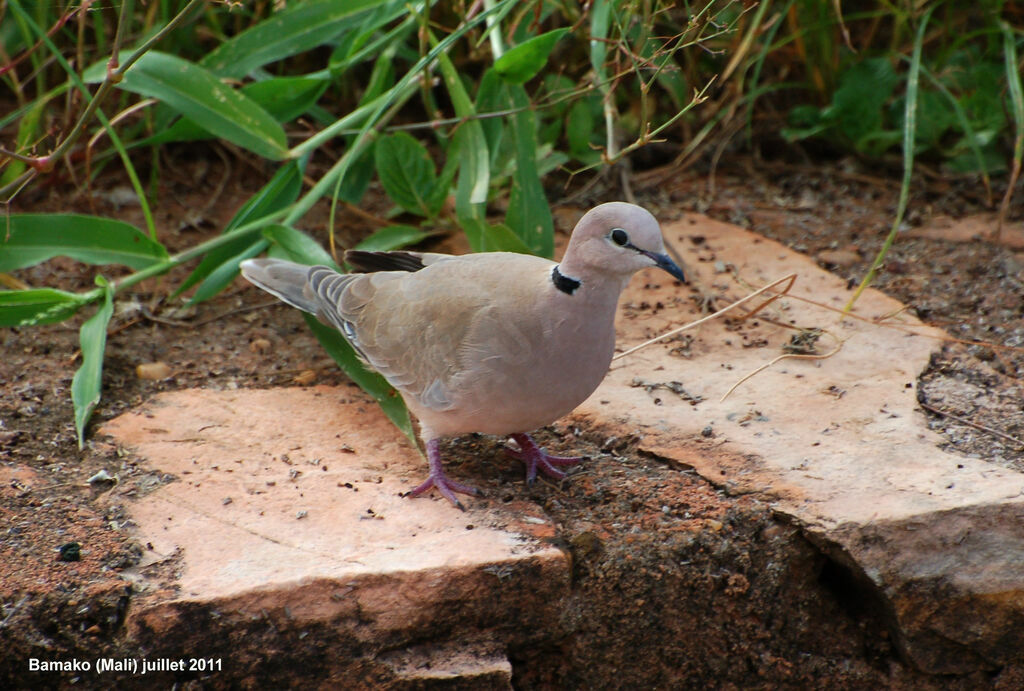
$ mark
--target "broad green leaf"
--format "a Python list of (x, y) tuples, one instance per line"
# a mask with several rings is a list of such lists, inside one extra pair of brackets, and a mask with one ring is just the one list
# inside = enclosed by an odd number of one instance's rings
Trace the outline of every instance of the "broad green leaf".
[(247, 84), (241, 88), (242, 93), (262, 107), (279, 123), (289, 122), (302, 115), (317, 102), (329, 85), (329, 80), (306, 76), (297, 77), (277, 77)]
[(102, 382), (102, 371), (108, 324), (113, 313), (113, 288), (103, 277), (97, 277), (96, 281), (104, 290), (103, 303), (95, 314), (83, 323), (80, 329), (80, 343), (82, 358), (82, 364), (73, 376), (71, 390), (79, 449), (84, 446), (85, 428), (92, 413), (100, 399)]
[[(957, 124), (955, 112), (949, 108), (946, 97), (938, 91), (930, 91), (920, 90), (918, 96), (918, 108), (916, 124), (915, 140), (918, 151), (939, 147), (941, 139), (946, 132)], [(905, 97), (894, 99), (892, 117), (898, 128), (902, 128), (905, 115)]]
[(156, 134), (132, 143), (129, 148), (148, 147), (171, 143), (207, 140), (217, 138), (213, 134), (204, 129), (187, 117), (180, 117), (168, 127), (162, 129), (158, 128)]
[(0, 291), (0, 327), (32, 326), (63, 321), (75, 313), (83, 303), (82, 298), (76, 294), (49, 288)]
[(834, 94), (832, 104), (824, 111), (825, 119), (835, 122), (842, 133), (852, 142), (857, 142), (870, 135), (883, 129), (883, 108), (900, 80), (888, 58), (883, 57), (864, 60), (854, 65), (841, 76), (839, 86)]
[(389, 251), (415, 244), (430, 236), (430, 234), (415, 227), (406, 225), (392, 225), (380, 229), (358, 243), (353, 249), (365, 251)]
[(600, 152), (590, 145), (598, 142), (597, 118), (594, 110), (601, 107), (598, 99), (590, 99), (584, 98), (575, 102), (570, 109), (566, 121), (566, 131), (570, 152), (576, 159), (586, 163), (591, 163), (600, 158)]
[[(280, 210), (297, 200), (301, 187), (304, 166), (302, 161), (292, 161), (281, 167), (269, 182), (243, 205), (225, 227), (223, 232), (227, 233), (234, 229)], [(177, 296), (211, 274), (215, 269), (243, 252), (253, 244), (255, 235), (260, 228), (253, 228), (251, 232), (244, 233), (231, 242), (207, 253), (196, 268), (173, 294)], [(193, 304), (200, 300), (194, 295), (189, 302)]]
[[(241, 92), (262, 108), (279, 123), (286, 123), (309, 111), (329, 85), (328, 81), (307, 76), (274, 78), (247, 84), (241, 88)], [(188, 117), (181, 117), (170, 126), (145, 139), (132, 143), (134, 148), (176, 142), (202, 140), (215, 138), (215, 134), (206, 130)]]
[(130, 224), (113, 219), (75, 214), (12, 214), (8, 219), (6, 230), (0, 225), (0, 273), (38, 264), (56, 256), (66, 256), (82, 262), (99, 265), (122, 264), (137, 270), (167, 259), (168, 255), (164, 247)]
[(558, 40), (568, 32), (570, 28), (560, 28), (534, 37), (508, 50), (494, 63), (493, 70), (506, 82), (514, 84), (522, 84), (536, 76), (545, 65), (551, 52)]
[(280, 247), (290, 260), (309, 265), (323, 265), (340, 270), (328, 252), (318, 243), (306, 233), (292, 227), (278, 224), (274, 224), (264, 228), (263, 233), (266, 238)]
[(524, 242), (507, 224), (486, 224), (481, 230), (482, 238), (482, 247), (480, 251), (485, 252), (504, 251), (525, 254), (533, 254), (532, 250)]
[(437, 179), (435, 166), (426, 148), (412, 136), (403, 131), (379, 138), (375, 145), (375, 162), (377, 173), (386, 192), (393, 201), (408, 212), (431, 218), (437, 214), (439, 207), (432, 208), (428, 201), (433, 195)]
[(202, 65), (218, 75), (235, 78), (244, 77), (258, 67), (310, 50), (329, 41), (347, 29), (360, 24), (365, 17), (357, 16), (380, 4), (380, 0), (312, 0), (307, 2), (293, 4), (221, 44), (202, 60)]
[(280, 160), (287, 156), (287, 142), (283, 128), (270, 114), (251, 99), (220, 81), (212, 72), (191, 62), (169, 54), (153, 51), (146, 54), (125, 73), (119, 88), (159, 100), (188, 118), (204, 129), (247, 150), (269, 159)]
[(506, 223), (533, 253), (550, 258), (554, 252), (554, 227), (550, 209), (537, 167), (536, 155), (537, 151), (536, 118), (525, 90), (521, 85), (510, 84), (506, 86), (510, 107), (517, 111), (510, 119), (512, 134), (515, 145), (516, 166), (506, 219)]

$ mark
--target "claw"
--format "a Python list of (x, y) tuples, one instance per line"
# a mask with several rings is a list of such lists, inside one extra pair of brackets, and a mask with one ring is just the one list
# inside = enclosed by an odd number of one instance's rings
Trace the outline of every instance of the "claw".
[(536, 480), (538, 469), (546, 475), (558, 479), (565, 478), (565, 473), (554, 466), (571, 466), (581, 462), (583, 458), (573, 457), (553, 456), (548, 454), (535, 443), (528, 434), (514, 434), (510, 436), (519, 446), (518, 450), (506, 448), (506, 453), (512, 457), (526, 463), (526, 483), (531, 486)]
[(456, 508), (465, 511), (465, 507), (455, 496), (455, 492), (476, 496), (480, 495), (480, 491), (471, 486), (446, 478), (440, 457), (438, 439), (428, 441), (426, 446), (430, 473), (427, 480), (414, 489), (407, 493), (407, 496), (415, 497), (433, 488), (437, 489), (439, 493), (451, 502)]

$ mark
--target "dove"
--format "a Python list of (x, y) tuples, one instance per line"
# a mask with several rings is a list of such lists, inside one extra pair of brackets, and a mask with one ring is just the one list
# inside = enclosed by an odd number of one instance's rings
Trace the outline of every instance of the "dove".
[(568, 414), (594, 392), (606, 374), (615, 350), (614, 320), (619, 297), (634, 272), (656, 266), (685, 283), (684, 271), (666, 254), (659, 224), (651, 213), (637, 205), (610, 201), (588, 211), (575, 226), (561, 261), (510, 252), (488, 252), (457, 256), (434, 253), (347, 251), (344, 259), (359, 273), (341, 273), (324, 266), (308, 266), (273, 258), (249, 259), (241, 263), (242, 276), (263, 290), (337, 328), (367, 365), (381, 374), (401, 395), (416, 420), (429, 465), (429, 478), (407, 494), (416, 497), (434, 488), (457, 508), (465, 509), (454, 493), (478, 495), (476, 488), (448, 478), (443, 469), (439, 443), (442, 438), (478, 433), (511, 438), (518, 448), (505, 451), (526, 465), (526, 483), (533, 484), (539, 472), (557, 479), (566, 475), (560, 468), (580, 463), (581, 458), (548, 455), (528, 434)]

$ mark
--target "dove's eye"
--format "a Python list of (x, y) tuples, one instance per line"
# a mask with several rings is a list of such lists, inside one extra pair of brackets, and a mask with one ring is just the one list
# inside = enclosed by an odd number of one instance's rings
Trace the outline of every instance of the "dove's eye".
[(619, 246), (626, 246), (629, 242), (629, 237), (626, 231), (620, 228), (616, 228), (611, 231), (609, 237), (612, 242)]

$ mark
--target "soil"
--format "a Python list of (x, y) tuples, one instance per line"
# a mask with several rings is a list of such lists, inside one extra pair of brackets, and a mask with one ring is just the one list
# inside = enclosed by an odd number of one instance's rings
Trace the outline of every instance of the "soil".
[[(108, 338), (103, 391), (83, 451), (76, 444), (69, 390), (78, 355), (78, 328), (88, 313), (56, 326), (0, 330), (0, 628), (5, 645), (0, 684), (11, 688), (31, 683), (21, 666), (28, 657), (130, 655), (121, 625), (134, 593), (121, 571), (138, 559), (125, 510), (107, 497), (111, 483), (91, 478), (102, 469), (116, 469), (117, 481), (141, 491), (164, 480), (90, 431), (158, 391), (189, 387), (258, 387), (346, 381), (296, 314), (238, 280), (224, 293), (193, 309), (167, 297), (188, 273), (183, 270), (145, 283), (119, 300)], [(847, 594), (857, 589), (792, 527), (776, 522), (769, 508), (748, 497), (729, 497), (694, 475), (689, 481), (700, 529), (657, 540), (645, 532), (678, 497), (664, 497), (665, 462), (630, 454), (629, 440), (604, 440), (597, 430), (582, 430), (571, 445), (616, 450), (633, 489), (618, 497), (621, 478), (587, 477), (567, 492), (543, 483), (528, 492), (564, 529), (563, 542), (575, 555), (575, 603), (563, 623), (568, 636), (545, 654), (530, 646), (509, 651), (519, 687), (585, 686), (637, 667), (634, 645), (655, 629), (669, 638), (662, 667), (687, 670), (690, 679), (740, 684), (924, 685), (912, 670), (904, 669), (875, 612)], [(921, 378), (920, 400), (951, 450), (1024, 470), (1024, 251), (987, 238), (913, 237), (913, 230), (943, 215), (957, 219), (991, 212), (977, 180), (916, 177), (905, 228), (874, 285), (904, 302), (925, 321), (943, 327), (952, 337)], [(897, 209), (898, 183), (894, 174), (871, 172), (854, 160), (797, 163), (725, 156), (714, 169), (635, 171), (631, 193), (663, 220), (692, 209), (772, 237), (812, 257), (856, 285), (879, 250)], [(163, 159), (155, 214), (159, 237), (173, 253), (214, 235), (272, 171), (259, 164), (184, 146)], [(142, 210), (130, 200), (123, 176), (110, 168), (93, 182), (92, 192), (78, 191), (60, 171), (19, 194), (11, 211), (78, 212), (114, 216), (143, 227)], [(83, 291), (93, 285), (94, 268), (59, 259), (14, 274), (28, 285)], [(346, 247), (371, 232), (389, 208), (374, 188), (360, 210), (341, 213), (337, 243)], [(681, 592), (694, 596), (688, 621), (666, 621), (667, 611), (623, 621), (614, 603), (679, 598)], [(548, 192), (564, 233), (577, 209), (625, 195), (601, 181), (582, 194), (559, 201), (560, 185)], [(303, 226), (326, 245), (326, 209), (321, 204)], [(156, 361), (169, 365), (169, 375), (157, 381), (137, 377), (136, 366)], [(700, 621), (724, 613), (737, 621), (736, 630), (701, 631)], [(661, 667), (653, 664), (630, 678), (641, 685), (664, 683)], [(472, 439), (452, 446), (456, 463), (474, 458), (481, 441)], [(604, 662), (583, 671), (570, 663), (586, 659), (591, 646), (612, 646), (601, 651)], [(687, 657), (681, 640), (703, 639), (704, 659)], [(60, 561), (60, 547), (74, 541), (81, 545), (80, 561)], [(1024, 190), (1018, 189), (1009, 220), (1024, 219)], [(546, 441), (557, 453), (560, 440), (574, 432), (556, 426)], [(1000, 683), (999, 679), (969, 678), (945, 684)], [(708, 523), (731, 535), (715, 544)], [(728, 596), (750, 592), (742, 607)], [(693, 562), (690, 571), (665, 565)], [(694, 299), (717, 297), (701, 288)], [(528, 491), (512, 482), (502, 491)], [(621, 521), (629, 530), (605, 530)]]

